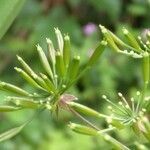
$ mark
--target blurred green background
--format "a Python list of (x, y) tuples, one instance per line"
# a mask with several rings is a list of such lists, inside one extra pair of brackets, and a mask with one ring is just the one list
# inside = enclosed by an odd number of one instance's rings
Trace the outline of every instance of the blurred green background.
[[(150, 22), (150, 0), (27, 0), (17, 17), (5, 35), (0, 41), (0, 80), (6, 81), (24, 87), (25, 89), (32, 90), (16, 73), (13, 68), (13, 67), (17, 65), (16, 54), (18, 54), (24, 58), (35, 70), (39, 70), (40, 66), (35, 46), (38, 42), (42, 47), (46, 49), (46, 37), (50, 37), (55, 43), (56, 39), (54, 35), (54, 27), (58, 27), (63, 33), (67, 33), (70, 35), (72, 44), (72, 51), (80, 55), (83, 63), (85, 62), (93, 48), (94, 48), (101, 38), (101, 34), (98, 25), (101, 24), (105, 26), (114, 32), (119, 36), (123, 38), (121, 34), (121, 28), (126, 27), (133, 33), (136, 35), (141, 34), (145, 29), (149, 28)], [(96, 65), (89, 71), (85, 73), (75, 86), (71, 88), (68, 92), (74, 94), (79, 98), (79, 102), (91, 107), (97, 110), (108, 114), (107, 105), (104, 100), (101, 99), (101, 95), (104, 94), (108, 95), (113, 101), (117, 100), (117, 92), (122, 92), (128, 99), (137, 90), (141, 89), (141, 74), (140, 61), (120, 55), (116, 55), (109, 49), (107, 49)], [(67, 126), (69, 121), (75, 121), (79, 122), (78, 119), (70, 114), (63, 112), (57, 118), (47, 111), (45, 111), (35, 119), (18, 135), (11, 139), (0, 144), (0, 150), (99, 150), (103, 148), (108, 150), (112, 148), (106, 143), (103, 140), (77, 134), (70, 131)], [(17, 112), (0, 114), (0, 132), (20, 124), (31, 116), (33, 112), (31, 111), (27, 110)], [(138, 137), (133, 136), (132, 131), (128, 135), (128, 131), (122, 131), (119, 133), (114, 133), (114, 136), (125, 143), (132, 144)], [(98, 120), (96, 121), (102, 128), (106, 125), (103, 120)], [(5, 99), (6, 93), (0, 92), (0, 98), (1, 102)]]

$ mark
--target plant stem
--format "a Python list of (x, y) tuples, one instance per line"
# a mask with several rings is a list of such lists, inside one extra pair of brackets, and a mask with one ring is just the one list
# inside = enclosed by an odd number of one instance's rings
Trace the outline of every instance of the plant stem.
[(84, 122), (90, 126), (98, 131), (100, 131), (100, 129), (96, 126), (94, 125), (90, 122), (77, 112), (71, 108), (69, 107), (68, 107), (70, 111), (78, 117)]

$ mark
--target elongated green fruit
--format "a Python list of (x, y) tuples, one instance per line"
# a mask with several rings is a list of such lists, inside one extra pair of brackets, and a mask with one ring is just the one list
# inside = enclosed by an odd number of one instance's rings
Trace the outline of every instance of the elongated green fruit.
[(126, 46), (124, 47), (129, 46), (121, 40), (113, 33), (109, 30), (107, 29), (110, 34), (112, 38), (115, 42), (116, 43), (122, 46)]
[(55, 51), (52, 41), (50, 39), (46, 38), (48, 50), (49, 54), (50, 60), (51, 61), (54, 66), (56, 62), (55, 57)]
[(70, 37), (67, 35), (65, 35), (64, 40), (63, 54), (63, 58), (65, 66), (66, 67), (70, 66), (69, 65), (70, 59), (71, 45), (70, 42)]
[(60, 52), (57, 52), (56, 55), (56, 71), (58, 75), (59, 76), (64, 77), (66, 70), (64, 64), (63, 57)]
[(112, 37), (111, 36), (111, 35), (105, 27), (100, 25), (100, 28), (103, 34), (106, 39), (106, 40), (111, 48), (117, 52), (121, 50), (118, 48), (118, 47), (115, 43)]
[(80, 60), (80, 56), (75, 56), (72, 60), (68, 68), (68, 75), (67, 73), (68, 78), (70, 81), (75, 79), (77, 76), (79, 69)]
[(42, 89), (44, 89), (36, 83), (27, 73), (20, 68), (15, 67), (14, 69), (23, 77), (26, 81), (35, 87)]
[(50, 81), (46, 75), (41, 73), (41, 76), (44, 81), (47, 85), (49, 89), (50, 90), (55, 93), (56, 91), (54, 84), (51, 82), (51, 79)]
[(50, 92), (51, 92), (51, 91), (43, 79), (39, 76), (35, 74), (33, 77), (36, 82), (43, 88), (43, 90)]
[[(138, 51), (136, 49), (125, 43), (121, 40), (114, 34), (109, 30), (107, 29), (115, 43), (124, 48), (127, 48), (134, 51)], [(122, 51), (121, 50), (121, 52), (122, 52)]]
[(94, 129), (83, 125), (72, 123), (70, 123), (69, 126), (73, 131), (78, 133), (80, 134), (94, 136), (99, 136), (101, 137), (106, 141), (112, 144), (116, 149), (121, 150), (130, 150), (130, 149), (115, 139), (109, 135), (104, 133), (104, 134), (100, 132), (102, 131), (98, 131)]
[(12, 102), (13, 103), (18, 106), (25, 108), (30, 108), (35, 109), (39, 107), (39, 103), (38, 102), (33, 100), (34, 99), (19, 97), (8, 97), (8, 101)]
[(150, 142), (150, 123), (148, 119), (149, 118), (143, 117), (142, 120), (143, 125), (143, 129), (142, 132), (145, 137), (146, 137), (149, 142)]
[(42, 49), (38, 44), (37, 46), (37, 51), (38, 51), (41, 62), (44, 68), (47, 73), (51, 78), (52, 80), (53, 78), (53, 74), (49, 63), (45, 54)]
[(0, 112), (7, 112), (16, 111), (22, 109), (19, 107), (9, 106), (5, 105), (7, 106), (2, 105), (1, 107), (0, 105)]
[(101, 41), (97, 48), (95, 49), (92, 55), (89, 60), (88, 65), (89, 66), (91, 66), (96, 62), (103, 52), (107, 44), (107, 42), (105, 41)]
[(125, 28), (121, 29), (123, 30), (123, 34), (124, 34), (128, 41), (131, 45), (133, 47), (134, 47), (137, 52), (142, 52), (142, 50), (140, 46), (134, 36)]
[(125, 128), (125, 125), (122, 123), (120, 121), (109, 118), (107, 118), (107, 122), (118, 129), (122, 129)]
[(17, 58), (20, 63), (24, 69), (29, 75), (33, 76), (35, 73), (29, 66), (21, 57), (17, 55)]
[(150, 79), (150, 57), (148, 53), (149, 52), (145, 52), (142, 60), (142, 67), (143, 75), (143, 79), (145, 84), (148, 84)]
[(107, 134), (101, 134), (99, 131), (99, 135), (107, 142), (111, 143), (115, 148), (115, 150), (132, 150), (130, 149), (115, 139), (109, 135)]
[(86, 135), (94, 136), (98, 134), (97, 132), (98, 131), (94, 129), (83, 125), (72, 123), (71, 122), (68, 126), (75, 132)]
[(18, 94), (24, 96), (31, 96), (31, 94), (30, 94), (24, 90), (14, 85), (4, 82), (0, 82), (0, 88), (7, 91), (11, 92), (15, 94)]
[[(110, 44), (112, 48), (116, 48), (116, 51), (118, 49), (118, 51), (119, 52), (120, 51), (121, 52), (123, 51), (119, 50), (117, 47), (117, 44), (120, 48), (120, 45), (123, 49), (126, 48), (137, 52), (137, 50), (133, 47), (129, 45), (124, 42), (109, 30), (104, 27), (105, 26), (100, 26), (100, 27), (104, 34), (105, 33), (107, 29), (108, 34), (107, 32), (108, 35), (104, 35), (109, 37), (105, 39), (108, 39), (109, 43)], [(113, 40), (115, 42), (110, 42)]]
[(88, 116), (90, 116), (100, 118), (105, 117), (103, 118), (108, 118), (108, 116), (101, 114), (98, 112), (86, 106), (73, 102), (68, 102), (67, 104), (76, 111)]
[(58, 28), (54, 28), (55, 30), (55, 32), (57, 39), (59, 51), (62, 55), (63, 53), (63, 48), (64, 44), (63, 37), (59, 29)]
[(47, 91), (47, 86), (41, 77), (40, 77), (30, 68), (28, 64), (26, 64), (26, 63), (21, 57), (17, 56), (18, 59), (21, 64), (26, 72), (32, 77), (35, 81), (36, 82), (43, 88), (41, 89)]

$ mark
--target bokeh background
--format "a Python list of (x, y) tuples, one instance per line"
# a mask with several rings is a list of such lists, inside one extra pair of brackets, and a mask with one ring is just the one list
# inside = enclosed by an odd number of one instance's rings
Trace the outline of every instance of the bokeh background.
[[(46, 50), (46, 42), (45, 38), (48, 37), (52, 39), (55, 44), (56, 40), (54, 33), (54, 27), (58, 27), (63, 33), (67, 33), (70, 35), (72, 44), (72, 51), (82, 56), (81, 57), (83, 65), (90, 53), (102, 37), (98, 25), (101, 24), (105, 26), (122, 38), (123, 38), (121, 32), (122, 27), (126, 27), (135, 35), (141, 34), (145, 29), (149, 28), (150, 22), (150, 0), (27, 0), (19, 14), (7, 32), (0, 41), (0, 80), (6, 81), (18, 85), (29, 90), (33, 90), (17, 74), (13, 68), (17, 65), (16, 54), (18, 54), (24, 58), (35, 70), (39, 70), (40, 66), (35, 45), (38, 43)], [(101, 95), (104, 94), (108, 95), (113, 101), (117, 101), (117, 92), (121, 92), (128, 98), (141, 88), (141, 74), (140, 61), (120, 55), (116, 55), (109, 49), (107, 49), (97, 63), (89, 72), (88, 70), (77, 83), (76, 85), (71, 88), (69, 92), (75, 95), (79, 98), (79, 102), (97, 110), (108, 114), (107, 103), (101, 99)], [(47, 111), (45, 111), (36, 118), (19, 134), (13, 138), (0, 144), (0, 150), (90, 150), (111, 149), (111, 147), (101, 139), (98, 139), (74, 133), (68, 129), (67, 124), (71, 121), (81, 122), (76, 117), (63, 111), (58, 118)], [(12, 113), (0, 114), (0, 132), (16, 126), (28, 119), (33, 113), (32, 111), (26, 110)], [(116, 138), (125, 143), (132, 144), (138, 137), (133, 136), (133, 133), (126, 130), (119, 133), (113, 133)], [(95, 120), (93, 117), (92, 121), (98, 123), (102, 129), (106, 125), (103, 120)], [(5, 100), (6, 93), (0, 92), (0, 101)]]

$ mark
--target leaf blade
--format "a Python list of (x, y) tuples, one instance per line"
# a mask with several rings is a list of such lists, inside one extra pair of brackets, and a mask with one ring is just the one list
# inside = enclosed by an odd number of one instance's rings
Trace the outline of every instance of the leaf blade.
[(23, 6), (23, 5), (26, 0), (6, 0), (8, 1), (4, 0), (1, 0), (0, 3), (0, 11), (1, 9), (0, 16), (0, 40), (10, 26)]
[(16, 135), (23, 129), (26, 124), (26, 123), (22, 124), (21, 126), (13, 128), (7, 131), (0, 134), (0, 142), (2, 142), (11, 138)]

